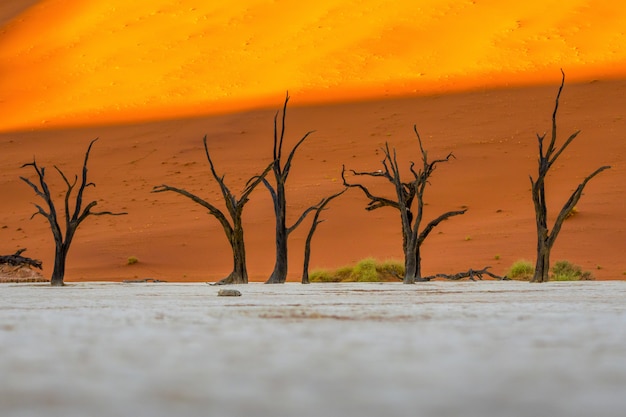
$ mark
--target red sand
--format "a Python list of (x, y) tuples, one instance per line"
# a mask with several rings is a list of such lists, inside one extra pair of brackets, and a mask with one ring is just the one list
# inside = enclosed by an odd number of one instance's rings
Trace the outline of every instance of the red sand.
[[(49, 274), (52, 264), (53, 246), (50, 232), (42, 216), (29, 221), (36, 197), (17, 177), (32, 174), (31, 170), (18, 168), (36, 154), (39, 165), (48, 166), (50, 178), (57, 178), (51, 167), (56, 164), (68, 173), (77, 172), (89, 139), (100, 137), (92, 152), (90, 179), (98, 185), (87, 196), (98, 199), (100, 209), (128, 210), (128, 216), (89, 218), (78, 232), (70, 253), (67, 280), (108, 280), (149, 277), (171, 280), (215, 280), (225, 275), (230, 267), (229, 248), (219, 224), (200, 207), (175, 194), (150, 194), (152, 187), (163, 183), (184, 188), (218, 202), (216, 183), (211, 180), (202, 149), (202, 135), (207, 134), (214, 161), (233, 190), (241, 189), (244, 180), (261, 171), (271, 158), (273, 109), (227, 115), (130, 125), (9, 133), (0, 135), (3, 162), (0, 169), (0, 193), (3, 197), (0, 232), (6, 254), (25, 246), (31, 256), (41, 258)], [(536, 171), (536, 133), (549, 129), (557, 85), (309, 107), (292, 107), (288, 112), (287, 147), (309, 130), (317, 130), (297, 153), (288, 185), (289, 219), (294, 220), (302, 209), (340, 188), (341, 164), (360, 170), (375, 170), (381, 166), (376, 150), (387, 141), (397, 147), (401, 161), (419, 158), (411, 126), (417, 124), (430, 155), (437, 158), (452, 150), (457, 158), (437, 169), (427, 195), (428, 219), (446, 210), (469, 206), (468, 213), (442, 224), (424, 244), (424, 273), (451, 272), (490, 265), (501, 275), (516, 259), (534, 257), (534, 217), (527, 176)], [(578, 206), (578, 213), (564, 225), (552, 259), (566, 259), (579, 264), (602, 279), (621, 279), (626, 268), (623, 252), (626, 235), (625, 201), (626, 185), (624, 167), (626, 127), (622, 112), (626, 105), (626, 81), (601, 81), (565, 86), (558, 125), (563, 137), (580, 128), (582, 132), (556, 167), (547, 186), (553, 214), (585, 175), (604, 163), (614, 167), (591, 182)], [(312, 267), (338, 267), (371, 256), (381, 259), (402, 258), (398, 214), (391, 209), (365, 212), (366, 199), (353, 189), (330, 205), (313, 243)], [(272, 270), (274, 253), (272, 208), (266, 190), (258, 188), (244, 212), (250, 273), (253, 280), (264, 280)], [(290, 239), (290, 280), (299, 280), (306, 223)], [(139, 264), (125, 266), (128, 256), (137, 256)]]
[[(585, 175), (603, 164), (614, 166), (591, 182), (578, 206), (578, 214), (567, 221), (553, 252), (553, 260), (567, 259), (589, 269), (600, 279), (623, 279), (626, 266), (623, 254), (626, 238), (624, 153), (626, 81), (611, 78), (625, 54), (618, 48), (623, 32), (615, 32), (610, 43), (603, 38), (623, 15), (622, 9), (609, 11), (582, 2), (573, 16), (594, 17), (595, 25), (574, 25), (566, 18), (557, 25), (557, 39), (578, 40), (584, 51), (551, 55), (552, 38), (536, 38), (534, 44), (506, 44), (501, 51), (543, 51), (544, 55), (522, 56), (514, 67), (506, 67), (509, 55), (498, 56), (501, 67), (499, 78), (488, 72), (435, 75), (424, 84), (439, 92), (464, 89), (473, 78), (472, 92), (357, 101), (359, 97), (412, 91), (402, 74), (388, 82), (374, 77), (360, 86), (339, 87), (333, 100), (354, 98), (354, 102), (309, 104), (325, 90), (307, 91), (307, 83), (296, 84), (288, 116), (287, 147), (309, 130), (317, 130), (297, 153), (288, 186), (289, 218), (292, 222), (304, 208), (341, 188), (341, 165), (360, 170), (379, 170), (381, 157), (375, 152), (386, 141), (397, 148), (402, 162), (419, 157), (412, 127), (416, 124), (432, 157), (439, 157), (453, 151), (457, 158), (437, 169), (427, 195), (427, 219), (466, 205), (470, 211), (441, 225), (425, 243), (423, 253), (424, 274), (451, 273), (492, 264), (494, 272), (501, 274), (517, 259), (534, 257), (534, 219), (528, 175), (536, 172), (536, 134), (548, 130), (558, 84), (560, 61), (571, 64), (559, 114), (561, 141), (577, 128), (583, 131), (556, 166), (547, 186), (553, 214)], [(206, 133), (215, 163), (233, 190), (241, 190), (244, 180), (261, 171), (271, 158), (273, 116), (286, 86), (279, 77), (271, 79), (273, 91), (236, 89), (232, 93), (253, 91), (257, 96), (238, 95), (240, 109), (271, 101), (271, 109), (200, 117), (197, 112), (228, 108), (233, 102), (210, 96), (208, 108), (194, 95), (186, 108), (171, 95), (154, 107), (140, 107), (141, 97), (125, 97), (122, 90), (98, 91), (98, 80), (78, 77), (75, 83), (49, 83), (51, 63), (65, 63), (66, 53), (47, 54), (43, 47), (39, 65), (17, 65), (17, 61), (1, 61), (0, 133), (0, 231), (1, 253), (12, 253), (19, 247), (29, 248), (25, 255), (43, 259), (46, 275), (50, 276), (53, 260), (53, 240), (44, 218), (28, 220), (38, 199), (18, 176), (33, 176), (33, 171), (19, 167), (36, 156), (39, 164), (45, 167), (59, 197), (64, 189), (52, 167), (56, 164), (68, 174), (78, 173), (88, 141), (100, 137), (92, 152), (90, 179), (97, 184), (85, 197), (98, 199), (100, 209), (129, 211), (129, 216), (89, 218), (78, 231), (68, 260), (67, 280), (113, 280), (148, 277), (169, 280), (218, 280), (230, 271), (230, 250), (217, 221), (192, 202), (174, 194), (150, 194), (152, 187), (163, 183), (187, 189), (219, 203), (217, 185), (211, 180), (200, 140)], [(335, 268), (367, 257), (402, 258), (398, 214), (391, 209), (365, 212), (366, 199), (354, 189), (332, 203), (313, 241), (312, 267)], [(272, 270), (274, 256), (272, 207), (266, 190), (258, 188), (244, 212), (249, 272), (253, 280), (265, 280)], [(290, 280), (300, 280), (303, 242), (309, 223), (305, 223), (290, 238)], [(0, 52), (6, 57), (10, 50), (7, 36), (20, 28), (26, 14), (0, 29)], [(33, 2), (24, 0), (0, 7), (0, 25)], [(163, 119), (139, 124), (114, 125), (111, 121), (147, 117)], [(389, 74), (404, 61), (392, 58), (379, 67), (380, 74)], [(544, 86), (492, 89), (508, 80), (513, 84), (550, 83)], [(530, 19), (522, 28), (520, 41), (529, 28), (541, 27), (543, 21)], [(334, 86), (342, 84), (328, 73), (317, 81), (333, 80)], [(528, 13), (513, 8), (508, 20)], [(70, 0), (47, 0), (44, 4), (71, 4)], [(32, 77), (19, 78), (25, 68), (33, 69)], [(140, 259), (134, 266), (125, 265), (131, 255)], [(87, 99), (87, 110), (71, 107)], [(395, 37), (402, 24), (383, 38)], [(597, 26), (607, 14), (616, 18)], [(68, 124), (91, 124), (85, 127), (59, 127)], [(190, 77), (201, 73), (185, 69)], [(145, 86), (149, 95), (160, 93)], [(90, 46), (79, 42), (79, 51)], [(431, 59), (433, 71), (438, 61)]]

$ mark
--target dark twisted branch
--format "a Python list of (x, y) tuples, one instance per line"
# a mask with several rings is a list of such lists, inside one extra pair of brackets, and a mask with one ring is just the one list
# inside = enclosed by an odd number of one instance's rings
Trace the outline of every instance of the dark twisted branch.
[(487, 266), (482, 269), (478, 270), (470, 269), (466, 271), (455, 274), (447, 275), (449, 274), (438, 274), (421, 278), (424, 281), (429, 281), (438, 278), (442, 278), (450, 280), (459, 280), (469, 278), (471, 281), (482, 280), (483, 274), (487, 275), (495, 279), (502, 280), (509, 280), (509, 278), (500, 276), (492, 273), (488, 270), (492, 266)]
[(289, 95), (287, 91), (282, 109), (281, 126), (278, 128), (279, 110), (274, 117), (273, 152), (273, 159), (272, 168), (276, 182), (272, 184), (264, 178), (263, 183), (270, 193), (273, 202), (276, 225), (275, 231), (276, 257), (274, 268), (266, 283), (284, 283), (287, 277), (288, 267), (288, 237), (316, 207), (314, 206), (307, 208), (298, 218), (292, 226), (288, 227), (286, 223), (287, 211), (286, 184), (296, 152), (303, 143), (314, 131), (309, 131), (300, 138), (290, 151), (283, 166), (283, 148), (285, 137), (287, 106), (289, 101)]
[(168, 191), (177, 193), (189, 199), (207, 209), (209, 214), (215, 217), (222, 227), (231, 247), (233, 256), (233, 271), (215, 284), (219, 285), (241, 283), (248, 283), (248, 278), (242, 217), (244, 207), (249, 200), (250, 195), (259, 184), (265, 181), (266, 176), (272, 168), (274, 163), (269, 164), (260, 175), (255, 175), (247, 181), (239, 199), (233, 194), (225, 182), (225, 175), (218, 174), (208, 148), (206, 134), (203, 139), (203, 144), (206, 157), (210, 167), (211, 174), (218, 183), (230, 220), (223, 211), (211, 203), (184, 189), (163, 184), (153, 188), (152, 192), (157, 193)]
[[(369, 200), (365, 210), (371, 211), (387, 206), (397, 209), (400, 213), (402, 228), (403, 246), (405, 261), (405, 273), (404, 282), (408, 284), (420, 279), (421, 263), (420, 247), (431, 231), (443, 221), (457, 215), (464, 214), (467, 209), (451, 211), (445, 213), (432, 220), (420, 231), (419, 229), (423, 219), (424, 198), (426, 187), (430, 183), (429, 179), (439, 164), (448, 161), (455, 156), (450, 152), (446, 157), (429, 161), (428, 156), (416, 127), (414, 124), (413, 129), (417, 139), (421, 156), (421, 168), (416, 170), (416, 165), (412, 160), (408, 168), (413, 177), (408, 181), (402, 180), (395, 148), (391, 149), (387, 142), (382, 149), (384, 156), (382, 163), (383, 169), (376, 171), (364, 171), (346, 170), (345, 166), (342, 167), (342, 179), (345, 187), (360, 189)], [(384, 178), (392, 184), (395, 190), (394, 199), (374, 194), (365, 184), (349, 182), (345, 173), (351, 173), (353, 177), (361, 177)]]
[[(47, 210), (43, 207), (35, 203), (37, 210), (31, 217), (32, 218), (39, 214), (46, 218), (49, 223), (55, 242), (55, 263), (51, 281), (51, 285), (63, 285), (65, 269), (65, 261), (72, 241), (78, 227), (88, 216), (95, 216), (110, 215), (115, 216), (128, 214), (124, 212), (98, 211), (91, 211), (98, 203), (94, 200), (90, 202), (83, 208), (83, 201), (85, 189), (91, 186), (95, 187), (94, 183), (88, 181), (88, 163), (91, 150), (98, 138), (91, 140), (86, 151), (82, 167), (81, 180), (79, 184), (77, 175), (71, 182), (59, 167), (53, 166), (63, 180), (66, 186), (66, 190), (64, 198), (64, 209), (65, 229), (63, 233), (59, 223), (57, 210), (45, 177), (45, 167), (39, 167), (33, 158), (33, 162), (24, 164), (21, 168), (32, 166), (38, 176), (38, 185), (25, 177), (19, 177), (34, 190), (35, 194), (44, 200), (47, 206)], [(70, 199), (77, 184), (78, 186), (74, 201), (74, 208), (71, 207)]]
[(535, 212), (537, 237), (537, 256), (534, 275), (531, 282), (546, 282), (549, 278), (550, 253), (564, 222), (568, 215), (580, 199), (585, 187), (590, 180), (603, 171), (609, 169), (611, 166), (602, 166), (584, 178), (562, 207), (555, 220), (551, 230), (548, 227), (548, 215), (545, 185), (546, 178), (550, 169), (557, 160), (578, 135), (580, 131), (573, 132), (560, 147), (556, 147), (557, 135), (557, 115), (561, 94), (564, 86), (565, 78), (565, 73), (561, 70), (562, 78), (556, 98), (552, 119), (551, 137), (547, 148), (543, 147), (546, 134), (541, 135), (537, 134), (538, 148), (539, 154), (537, 175), (536, 179), (530, 176), (532, 198)]
[(7, 264), (13, 266), (20, 266), (25, 265), (36, 268), (42, 269), (42, 261), (22, 256), (20, 255), (27, 249), (23, 248), (18, 250), (12, 255), (8, 255), (0, 256), (0, 264)]
[(319, 219), (322, 211), (326, 210), (326, 206), (333, 200), (346, 192), (348, 188), (344, 188), (343, 190), (330, 196), (323, 198), (314, 208), (315, 212), (309, 232), (305, 241), (305, 246), (303, 267), (302, 284), (309, 284), (309, 268), (311, 248), (311, 242), (318, 225), (325, 221)]

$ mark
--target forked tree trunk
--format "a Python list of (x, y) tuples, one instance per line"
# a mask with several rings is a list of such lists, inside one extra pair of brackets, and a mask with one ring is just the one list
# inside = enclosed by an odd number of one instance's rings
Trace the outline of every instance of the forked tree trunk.
[[(395, 199), (372, 194), (366, 185), (355, 183), (348, 183), (345, 174), (347, 172), (344, 165), (342, 172), (343, 186), (359, 188), (370, 201), (365, 210), (371, 211), (384, 207), (391, 207), (399, 210), (401, 220), (405, 271), (403, 284), (413, 284), (417, 281), (422, 281), (421, 272), (421, 257), (420, 248), (424, 241), (435, 227), (448, 218), (466, 213), (466, 209), (447, 212), (432, 220), (420, 231), (423, 215), (425, 189), (429, 182), (430, 177), (439, 163), (446, 162), (454, 156), (450, 153), (446, 158), (429, 161), (427, 153), (423, 147), (421, 139), (415, 125), (414, 129), (418, 142), (422, 158), (422, 168), (416, 171), (414, 162), (409, 166), (413, 179), (404, 183), (401, 179), (400, 170), (395, 149), (391, 150), (387, 142), (382, 149), (385, 157), (382, 162), (383, 169), (371, 172), (360, 172), (349, 170), (354, 176), (364, 176), (382, 178), (390, 182), (395, 190)], [(413, 205), (417, 206), (414, 210)]]
[(319, 219), (321, 213), (329, 202), (343, 194), (348, 188), (344, 188), (343, 190), (337, 193), (323, 199), (314, 208), (315, 212), (309, 232), (305, 241), (304, 257), (303, 266), (303, 271), (301, 283), (304, 284), (309, 284), (309, 269), (312, 239), (318, 225), (324, 221)]
[(186, 190), (166, 185), (155, 186), (152, 191), (156, 193), (168, 191), (175, 192), (186, 197), (207, 209), (209, 213), (219, 221), (226, 235), (232, 250), (233, 262), (233, 270), (229, 275), (215, 283), (214, 285), (239, 284), (248, 284), (243, 226), (242, 221), (243, 210), (253, 191), (265, 178), (272, 167), (272, 163), (266, 167), (262, 174), (254, 176), (248, 181), (239, 199), (232, 193), (225, 183), (224, 176), (218, 175), (208, 149), (206, 134), (203, 141), (206, 158), (209, 163), (212, 175), (218, 184), (231, 220), (229, 221), (223, 211), (207, 201)]
[[(114, 216), (128, 214), (124, 212), (116, 213), (108, 211), (95, 212), (91, 210), (98, 204), (95, 200), (83, 207), (83, 197), (86, 188), (95, 184), (87, 180), (89, 155), (93, 144), (99, 139), (94, 139), (90, 143), (85, 153), (80, 184), (77, 174), (71, 182), (64, 173), (56, 166), (53, 166), (62, 178), (66, 185), (64, 204), (65, 230), (63, 235), (58, 219), (58, 213), (45, 177), (45, 167), (39, 167), (35, 161), (25, 164), (21, 167), (33, 166), (38, 176), (38, 184), (34, 183), (27, 178), (19, 177), (27, 184), (45, 201), (47, 209), (35, 203), (37, 210), (32, 216), (41, 215), (48, 220), (55, 242), (55, 261), (50, 285), (57, 286), (64, 285), (65, 264), (70, 245), (78, 227), (89, 216), (113, 215)], [(76, 194), (73, 209), (70, 203), (72, 193), (77, 183), (79, 186)]]
[(285, 185), (288, 178), (291, 166), (295, 153), (300, 146), (313, 131), (307, 132), (296, 144), (289, 153), (287, 160), (283, 165), (282, 158), (282, 154), (285, 132), (285, 126), (287, 105), (290, 97), (287, 93), (284, 103), (282, 112), (281, 125), (279, 134), (278, 120), (279, 112), (277, 112), (274, 118), (274, 125), (273, 162), (271, 166), (274, 174), (275, 182), (275, 186), (265, 179), (263, 179), (263, 183), (269, 191), (273, 201), (276, 220), (276, 256), (274, 270), (266, 282), (266, 284), (280, 284), (286, 282), (288, 270), (288, 237), (291, 232), (295, 230), (308, 214), (315, 208), (310, 206), (291, 227), (287, 227), (286, 222), (286, 217), (287, 205), (285, 191)]
[(552, 230), (548, 230), (547, 213), (547, 206), (545, 188), (545, 181), (550, 169), (559, 157), (577, 136), (580, 131), (573, 132), (559, 148), (556, 147), (557, 133), (557, 124), (556, 120), (559, 102), (565, 79), (565, 75), (562, 70), (562, 80), (558, 91), (552, 116), (552, 125), (550, 141), (546, 149), (544, 145), (545, 134), (537, 136), (539, 152), (537, 178), (530, 177), (532, 198), (533, 200), (536, 219), (537, 241), (537, 256), (534, 274), (531, 282), (545, 282), (549, 281), (550, 259), (550, 253), (564, 221), (581, 197), (584, 189), (588, 182), (598, 174), (603, 171), (610, 168), (610, 166), (602, 166), (586, 177), (571, 195), (560, 211), (553, 225)]

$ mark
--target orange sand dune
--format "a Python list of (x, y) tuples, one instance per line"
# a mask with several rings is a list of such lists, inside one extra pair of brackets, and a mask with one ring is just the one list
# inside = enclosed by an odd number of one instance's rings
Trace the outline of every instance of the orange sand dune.
[[(285, 0), (255, 0), (227, 2), (146, 0), (131, 1), (19, 0), (0, 4), (0, 224), (0, 254), (26, 246), (28, 255), (42, 259), (48, 277), (53, 264), (53, 242), (44, 218), (29, 220), (37, 197), (18, 177), (33, 173), (19, 167), (36, 155), (38, 163), (50, 168), (56, 164), (69, 174), (78, 171), (88, 141), (100, 136), (91, 158), (90, 179), (98, 185), (87, 192), (104, 209), (129, 211), (128, 216), (90, 218), (78, 232), (69, 256), (66, 280), (113, 280), (148, 277), (176, 281), (218, 280), (231, 268), (229, 247), (217, 222), (198, 206), (177, 195), (150, 194), (151, 187), (164, 183), (185, 188), (217, 203), (219, 192), (209, 175), (200, 140), (206, 133), (217, 167), (235, 191), (270, 162), (273, 112), (280, 107), (286, 89), (293, 97), (288, 120), (288, 145), (309, 130), (317, 130), (296, 155), (288, 188), (290, 222), (307, 206), (340, 189), (341, 164), (360, 170), (379, 169), (381, 159), (375, 150), (388, 141), (397, 148), (402, 162), (418, 158), (411, 126), (416, 123), (432, 156), (454, 152), (457, 158), (436, 171), (428, 195), (427, 218), (466, 205), (469, 213), (442, 224), (423, 246), (424, 274), (447, 273), (490, 265), (501, 275), (514, 260), (534, 257), (534, 220), (528, 176), (536, 171), (536, 134), (548, 129), (562, 66), (568, 75), (558, 125), (565, 136), (578, 128), (583, 131), (556, 167), (548, 185), (550, 208), (554, 213), (584, 176), (603, 163), (614, 167), (592, 181), (578, 207), (578, 214), (567, 221), (553, 253), (554, 259), (570, 259), (604, 279), (624, 278), (625, 217), (626, 93), (626, 6), (618, 2), (532, 0), (513, 5), (491, 0), (461, 1), (438, 0), (395, 2), (332, 0), (296, 4)], [(400, 259), (402, 255), (397, 215), (392, 209), (365, 212), (366, 200), (353, 189), (331, 204), (313, 242), (312, 267), (338, 267), (370, 256)], [(274, 253), (272, 207), (266, 190), (256, 190), (244, 214), (250, 278), (265, 280), (272, 270)], [(290, 280), (299, 280), (307, 223), (290, 237)], [(61, 197), (62, 184), (49, 168), (50, 183)], [(126, 265), (129, 256), (140, 259), (136, 265)]]
[[(78, 170), (89, 139), (100, 136), (91, 156), (90, 177), (98, 186), (89, 189), (86, 198), (99, 200), (98, 208), (129, 211), (128, 216), (89, 218), (78, 231), (69, 257), (67, 280), (114, 280), (149, 277), (167, 280), (214, 281), (228, 274), (231, 263), (229, 247), (219, 224), (200, 207), (178, 195), (150, 194), (151, 187), (163, 183), (183, 187), (219, 204), (219, 189), (211, 179), (202, 148), (202, 138), (205, 133), (217, 168), (233, 190), (240, 190), (248, 177), (261, 171), (271, 158), (273, 110), (258, 110), (233, 114), (126, 125), (43, 130), (0, 134), (0, 253), (13, 253), (16, 248), (27, 247), (27, 255), (43, 259), (47, 277), (52, 272), (53, 244), (50, 231), (42, 217), (29, 220), (37, 200), (31, 189), (18, 179), (20, 175), (32, 176), (31, 170), (18, 168), (36, 155), (39, 164), (49, 167), (49, 175), (60, 195), (61, 185), (51, 166), (55, 163), (69, 174)], [(288, 185), (289, 222), (293, 222), (301, 210), (340, 189), (341, 164), (359, 170), (379, 170), (381, 157), (376, 151), (386, 141), (397, 147), (401, 162), (419, 158), (411, 126), (416, 123), (432, 157), (442, 157), (452, 150), (457, 158), (437, 169), (427, 192), (427, 218), (467, 205), (468, 213), (443, 223), (427, 240), (423, 249), (424, 273), (450, 273), (492, 264), (494, 272), (501, 274), (517, 259), (535, 257), (534, 219), (528, 175), (536, 171), (536, 132), (548, 131), (559, 77), (552, 86), (478, 91), (469, 93), (312, 106), (294, 106), (288, 113), (287, 146), (292, 146), (307, 130), (316, 129), (296, 156)], [(548, 199), (553, 214), (585, 175), (605, 163), (614, 166), (589, 183), (575, 216), (567, 220), (553, 252), (553, 260), (566, 259), (579, 264), (602, 279), (623, 279), (626, 265), (623, 253), (626, 243), (626, 140), (626, 80), (567, 84), (562, 97), (559, 128), (564, 137), (578, 128), (583, 131), (560, 161), (548, 181)], [(332, 202), (313, 241), (312, 267), (334, 268), (368, 257), (402, 259), (398, 214), (391, 209), (365, 212), (366, 200), (354, 189)], [(250, 278), (264, 281), (272, 271), (274, 256), (272, 206), (266, 190), (259, 188), (244, 211)], [(297, 281), (300, 277), (307, 222), (290, 237), (290, 280)], [(137, 256), (139, 264), (126, 265), (129, 256)], [(297, 95), (291, 103), (300, 104)]]
[[(0, 130), (7, 130), (132, 121), (216, 113), (275, 105), (288, 89), (300, 104), (384, 96), (409, 95), (499, 86), (552, 82), (561, 66), (567, 71), (570, 81), (598, 79), (626, 75), (626, 4), (619, 2), (584, 0), (532, 0), (516, 3), (487, 0), (466, 1), (432, 0), (394, 2), (339, 0), (296, 2), (281, 0), (240, 0), (227, 2), (147, 0), (125, 1), (42, 0), (0, 28)], [(34, 2), (21, 0), (0, 6), (0, 24)]]

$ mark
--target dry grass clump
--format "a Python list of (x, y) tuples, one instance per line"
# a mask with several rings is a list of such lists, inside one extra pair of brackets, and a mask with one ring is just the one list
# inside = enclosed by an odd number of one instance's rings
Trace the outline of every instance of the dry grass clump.
[(552, 270), (551, 280), (558, 281), (570, 281), (591, 280), (596, 279), (590, 271), (582, 271), (582, 268), (578, 265), (573, 264), (568, 261), (564, 260), (562, 261), (558, 261), (553, 265)]
[[(582, 271), (581, 267), (565, 260), (555, 262), (551, 270), (550, 280), (555, 281), (568, 281), (591, 280), (596, 279), (590, 271)], [(529, 281), (534, 276), (534, 267), (531, 262), (524, 260), (519, 260), (513, 264), (507, 273), (507, 276), (511, 279)]]
[(401, 279), (404, 275), (404, 266), (401, 262), (391, 261), (380, 262), (371, 257), (360, 261), (355, 266), (345, 266), (333, 271), (325, 270), (315, 270), (310, 273), (310, 282), (395, 282)]
[(526, 260), (518, 260), (510, 267), (506, 274), (507, 277), (513, 280), (530, 281), (534, 274), (534, 267), (532, 263)]

